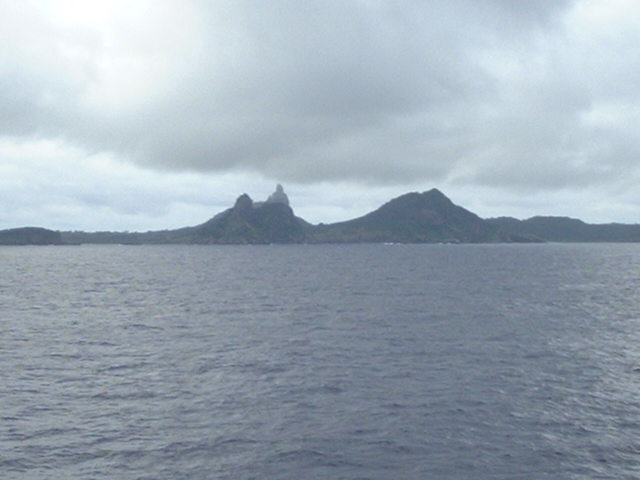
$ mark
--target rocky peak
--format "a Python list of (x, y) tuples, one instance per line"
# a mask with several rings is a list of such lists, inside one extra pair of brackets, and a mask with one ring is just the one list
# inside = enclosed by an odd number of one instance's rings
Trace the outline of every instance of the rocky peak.
[(235, 210), (248, 210), (252, 208), (253, 206), (253, 202), (251, 198), (245, 193), (238, 197), (233, 208)]
[(289, 206), (289, 200), (281, 184), (278, 184), (274, 193), (269, 196), (265, 203), (281, 203)]

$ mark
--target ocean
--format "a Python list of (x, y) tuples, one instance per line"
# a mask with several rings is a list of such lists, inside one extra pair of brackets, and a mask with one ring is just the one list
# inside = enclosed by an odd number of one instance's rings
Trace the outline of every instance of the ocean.
[(543, 244), (539, 245), (369, 245), (0, 247), (0, 479), (475, 479), (640, 479), (640, 244)]

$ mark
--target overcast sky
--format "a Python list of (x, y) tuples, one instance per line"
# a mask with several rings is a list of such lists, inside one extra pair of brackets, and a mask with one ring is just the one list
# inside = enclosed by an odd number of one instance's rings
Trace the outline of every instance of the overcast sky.
[(0, 0), (0, 229), (33, 224), (58, 229), (148, 230), (198, 224), (231, 205), (243, 191), (260, 201), (282, 182), (296, 213), (314, 223), (348, 219), (365, 213), (397, 195), (438, 187), (455, 202), (485, 217), (507, 215), (525, 218), (536, 214), (567, 215), (590, 221), (640, 223), (640, 4), (635, 0), (388, 0)]

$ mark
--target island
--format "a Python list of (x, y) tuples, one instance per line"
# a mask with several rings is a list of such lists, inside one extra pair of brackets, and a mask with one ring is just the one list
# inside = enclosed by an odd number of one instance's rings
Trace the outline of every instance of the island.
[(549, 241), (558, 242), (640, 242), (640, 225), (610, 224), (595, 225), (564, 217), (535, 217), (525, 220), (503, 217), (485, 219), (454, 203), (438, 189), (407, 193), (391, 200), (366, 215), (347, 221), (314, 225), (295, 215), (283, 186), (277, 185), (276, 189), (265, 201), (255, 201), (246, 193), (240, 195), (232, 206), (199, 225), (167, 230), (140, 232), (112, 232), (56, 231), (35, 227), (28, 227), (0, 230), (0, 245), (74, 245), (86, 243), (95, 244), (271, 244), (365, 243), (537, 243)]

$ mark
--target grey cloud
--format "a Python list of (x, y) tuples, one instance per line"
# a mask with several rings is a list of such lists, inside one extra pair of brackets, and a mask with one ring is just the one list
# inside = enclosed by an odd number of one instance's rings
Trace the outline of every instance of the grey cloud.
[[(193, 34), (197, 49), (189, 62), (176, 61), (163, 78), (147, 78), (150, 88), (162, 80), (172, 87), (152, 94), (149, 99), (109, 113), (87, 104), (86, 97), (101, 72), (90, 55), (107, 56), (100, 41), (79, 31), (63, 38), (35, 13), (19, 21), (36, 23), (42, 28), (29, 48), (54, 56), (46, 61), (29, 56), (29, 49), (19, 45), (3, 70), (0, 106), (6, 114), (0, 122), (0, 134), (57, 136), (92, 151), (111, 151), (140, 164), (162, 169), (212, 172), (234, 170), (256, 172), (285, 181), (305, 183), (344, 179), (381, 184), (404, 183), (418, 179), (533, 189), (555, 189), (607, 181), (622, 168), (640, 176), (634, 164), (638, 145), (617, 120), (605, 127), (584, 121), (600, 100), (638, 107), (637, 82), (637, 37), (594, 46), (583, 40), (570, 38), (563, 20), (577, 2), (454, 1), (328, 1), (318, 2), (245, 0), (234, 2), (192, 2), (200, 14), (200, 24)], [(61, 52), (44, 48), (48, 42), (76, 45), (84, 53), (71, 63)], [(631, 66), (610, 54), (620, 48), (632, 58)], [(53, 67), (57, 54), (68, 68)]]

